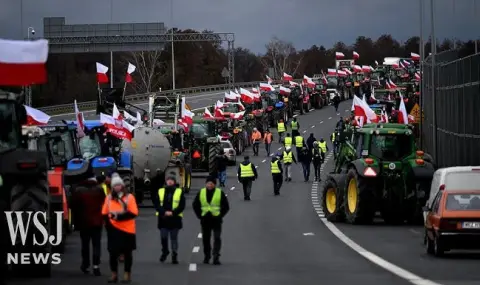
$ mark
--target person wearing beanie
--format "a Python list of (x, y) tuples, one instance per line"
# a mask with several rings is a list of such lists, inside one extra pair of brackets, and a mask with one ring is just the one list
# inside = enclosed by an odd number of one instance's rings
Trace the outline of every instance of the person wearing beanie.
[[(216, 187), (216, 178), (213, 176), (208, 176), (205, 187), (200, 190), (193, 201), (192, 207), (201, 224), (203, 248), (204, 254), (204, 263), (208, 264), (213, 254), (213, 263), (216, 265), (220, 265), (221, 236), (223, 219), (228, 212), (230, 208), (228, 200), (224, 192), (220, 188)], [(211, 245), (212, 233), (213, 231), (213, 251)]]
[(105, 200), (102, 210), (102, 214), (106, 221), (107, 236), (108, 242), (107, 242), (110, 259), (111, 276), (108, 283), (114, 283), (118, 282), (118, 259), (122, 254), (124, 257), (124, 276), (123, 283), (131, 283), (131, 272), (133, 260), (133, 252), (136, 248), (136, 226), (135, 219), (138, 215), (138, 207), (134, 195), (128, 193), (125, 187), (125, 183), (117, 173), (113, 173), (111, 180), (111, 192)]
[(162, 253), (160, 258), (160, 262), (164, 262), (169, 254), (168, 240), (170, 237), (172, 256), (172, 264), (178, 264), (178, 235), (179, 231), (182, 227), (183, 212), (185, 208), (185, 197), (182, 189), (177, 184), (176, 178), (172, 176), (166, 178), (166, 186), (159, 189), (157, 193), (155, 193), (154, 205), (156, 209), (158, 218), (158, 227), (161, 237)]
[(250, 201), (250, 198), (253, 181), (257, 179), (258, 175), (256, 170), (256, 166), (252, 163), (250, 162), (249, 157), (250, 156), (245, 156), (243, 161), (240, 164), (238, 168), (237, 173), (238, 180), (242, 185), (243, 186), (244, 198), (245, 201)]

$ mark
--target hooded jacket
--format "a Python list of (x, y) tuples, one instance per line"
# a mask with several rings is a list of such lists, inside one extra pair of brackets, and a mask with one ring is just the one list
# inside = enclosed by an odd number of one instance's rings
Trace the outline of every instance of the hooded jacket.
[(254, 175), (254, 177), (244, 178), (240, 178), (241, 170), (240, 164), (238, 167), (237, 172), (237, 177), (240, 179), (247, 179), (256, 180), (258, 177), (257, 171), (255, 165), (248, 160), (244, 160), (244, 161), (240, 163), (245, 166), (251, 163)]
[(75, 227), (80, 230), (89, 228), (90, 227), (102, 227), (104, 220), (102, 214), (102, 209), (105, 199), (105, 193), (101, 187), (95, 179), (88, 179), (79, 184), (75, 189), (71, 202), (71, 206)]

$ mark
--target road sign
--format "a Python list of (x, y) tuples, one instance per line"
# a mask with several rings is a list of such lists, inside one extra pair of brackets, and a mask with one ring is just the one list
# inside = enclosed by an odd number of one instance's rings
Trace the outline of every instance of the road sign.
[(227, 78), (229, 75), (229, 70), (228, 72), (227, 68), (224, 67), (221, 73), (222, 77)]
[(424, 120), (424, 116), (423, 112), (421, 112), (419, 105), (420, 104), (415, 104), (410, 113), (415, 119), (415, 123), (419, 123), (420, 121), (420, 112), (422, 116), (422, 121)]

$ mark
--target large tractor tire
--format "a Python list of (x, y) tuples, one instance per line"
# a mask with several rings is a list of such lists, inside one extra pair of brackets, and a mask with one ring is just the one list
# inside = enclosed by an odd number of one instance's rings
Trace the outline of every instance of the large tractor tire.
[[(11, 211), (24, 211), (43, 212), (50, 213), (50, 200), (48, 183), (46, 178), (46, 174), (35, 182), (37, 183), (27, 184), (18, 184), (13, 187), (11, 193)], [(34, 277), (51, 277), (51, 263), (45, 264), (20, 265), (19, 268), (13, 268), (14, 271)], [(52, 249), (50, 245), (47, 245), (42, 248), (35, 248), (35, 252), (42, 253), (52, 253)], [(50, 229), (49, 218), (44, 224), (45, 228)], [(24, 250), (27, 252), (32, 252), (32, 249), (29, 249), (27, 245)], [(27, 243), (32, 243), (28, 240), (32, 240), (33, 236), (27, 237)], [(29, 227), (32, 229), (36, 227)], [(26, 225), (26, 220), (24, 222)]]
[(346, 179), (346, 175), (338, 174), (334, 174), (327, 177), (327, 179), (324, 184), (322, 194), (322, 208), (326, 219), (331, 222), (342, 222), (345, 220), (344, 203), (344, 188)]
[(345, 214), (346, 221), (351, 224), (367, 224), (372, 223), (375, 213), (374, 195), (373, 194), (372, 189), (369, 189), (367, 179), (359, 176), (357, 170), (351, 167), (348, 171), (346, 181), (346, 189), (344, 194)]
[(208, 171), (210, 174), (217, 173), (217, 160), (216, 162), (217, 155), (219, 155), (221, 149), (221, 145), (219, 144), (213, 144), (209, 146), (208, 168)]

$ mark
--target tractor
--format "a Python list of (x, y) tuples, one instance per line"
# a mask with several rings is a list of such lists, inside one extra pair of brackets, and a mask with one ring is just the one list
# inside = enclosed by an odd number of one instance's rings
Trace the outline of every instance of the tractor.
[(345, 132), (340, 135), (340, 147), (336, 157), (334, 170), (327, 178), (323, 188), (322, 204), (327, 220), (334, 222), (346, 222), (352, 224), (367, 224), (372, 222), (378, 210), (386, 223), (393, 224), (398, 224), (406, 221), (410, 223), (423, 223), (422, 209), (429, 195), (430, 187), (435, 169), (431, 157), (422, 151), (416, 149), (415, 139), (410, 126), (401, 124), (386, 124), (367, 124), (360, 128), (353, 128), (353, 133)]
[(131, 116), (135, 117), (138, 111), (144, 120), (148, 115), (146, 111), (132, 104), (126, 102), (124, 92), (124, 88), (102, 88), (99, 93), (97, 97), (97, 101), (96, 114), (105, 113), (103, 114), (113, 115), (113, 109), (114, 103), (120, 111), (125, 111), (131, 115)]
[(203, 120), (194, 120), (192, 125), (190, 126), (189, 131), (185, 136), (185, 138), (188, 142), (189, 149), (189, 153), (191, 156), (192, 171), (208, 172), (212, 174), (217, 172), (216, 158), (221, 150), (221, 144), (218, 135), (215, 121), (210, 121), (205, 119)]
[[(3, 216), (5, 211), (36, 212), (50, 213), (51, 209), (50, 190), (47, 172), (49, 168), (47, 154), (43, 151), (31, 150), (27, 149), (26, 139), (22, 137), (22, 125), (27, 124), (27, 114), (23, 104), (24, 96), (0, 90), (0, 204)], [(7, 230), (1, 233), (7, 236), (8, 243), (0, 245), (1, 252), (16, 253), (52, 254), (52, 248), (48, 242), (42, 246), (34, 246), (33, 239), (40, 234), (51, 235), (50, 218), (40, 222), (48, 231), (42, 234), (33, 223), (33, 221), (25, 212), (21, 217), (25, 226), (30, 229), (26, 237), (26, 242), (24, 246), (19, 237), (11, 243), (11, 237)], [(33, 275), (39, 277), (51, 277), (51, 262), (46, 262), (45, 264), (13, 265), (11, 269), (23, 275)], [(17, 222), (16, 216), (13, 214), (13, 223)]]

